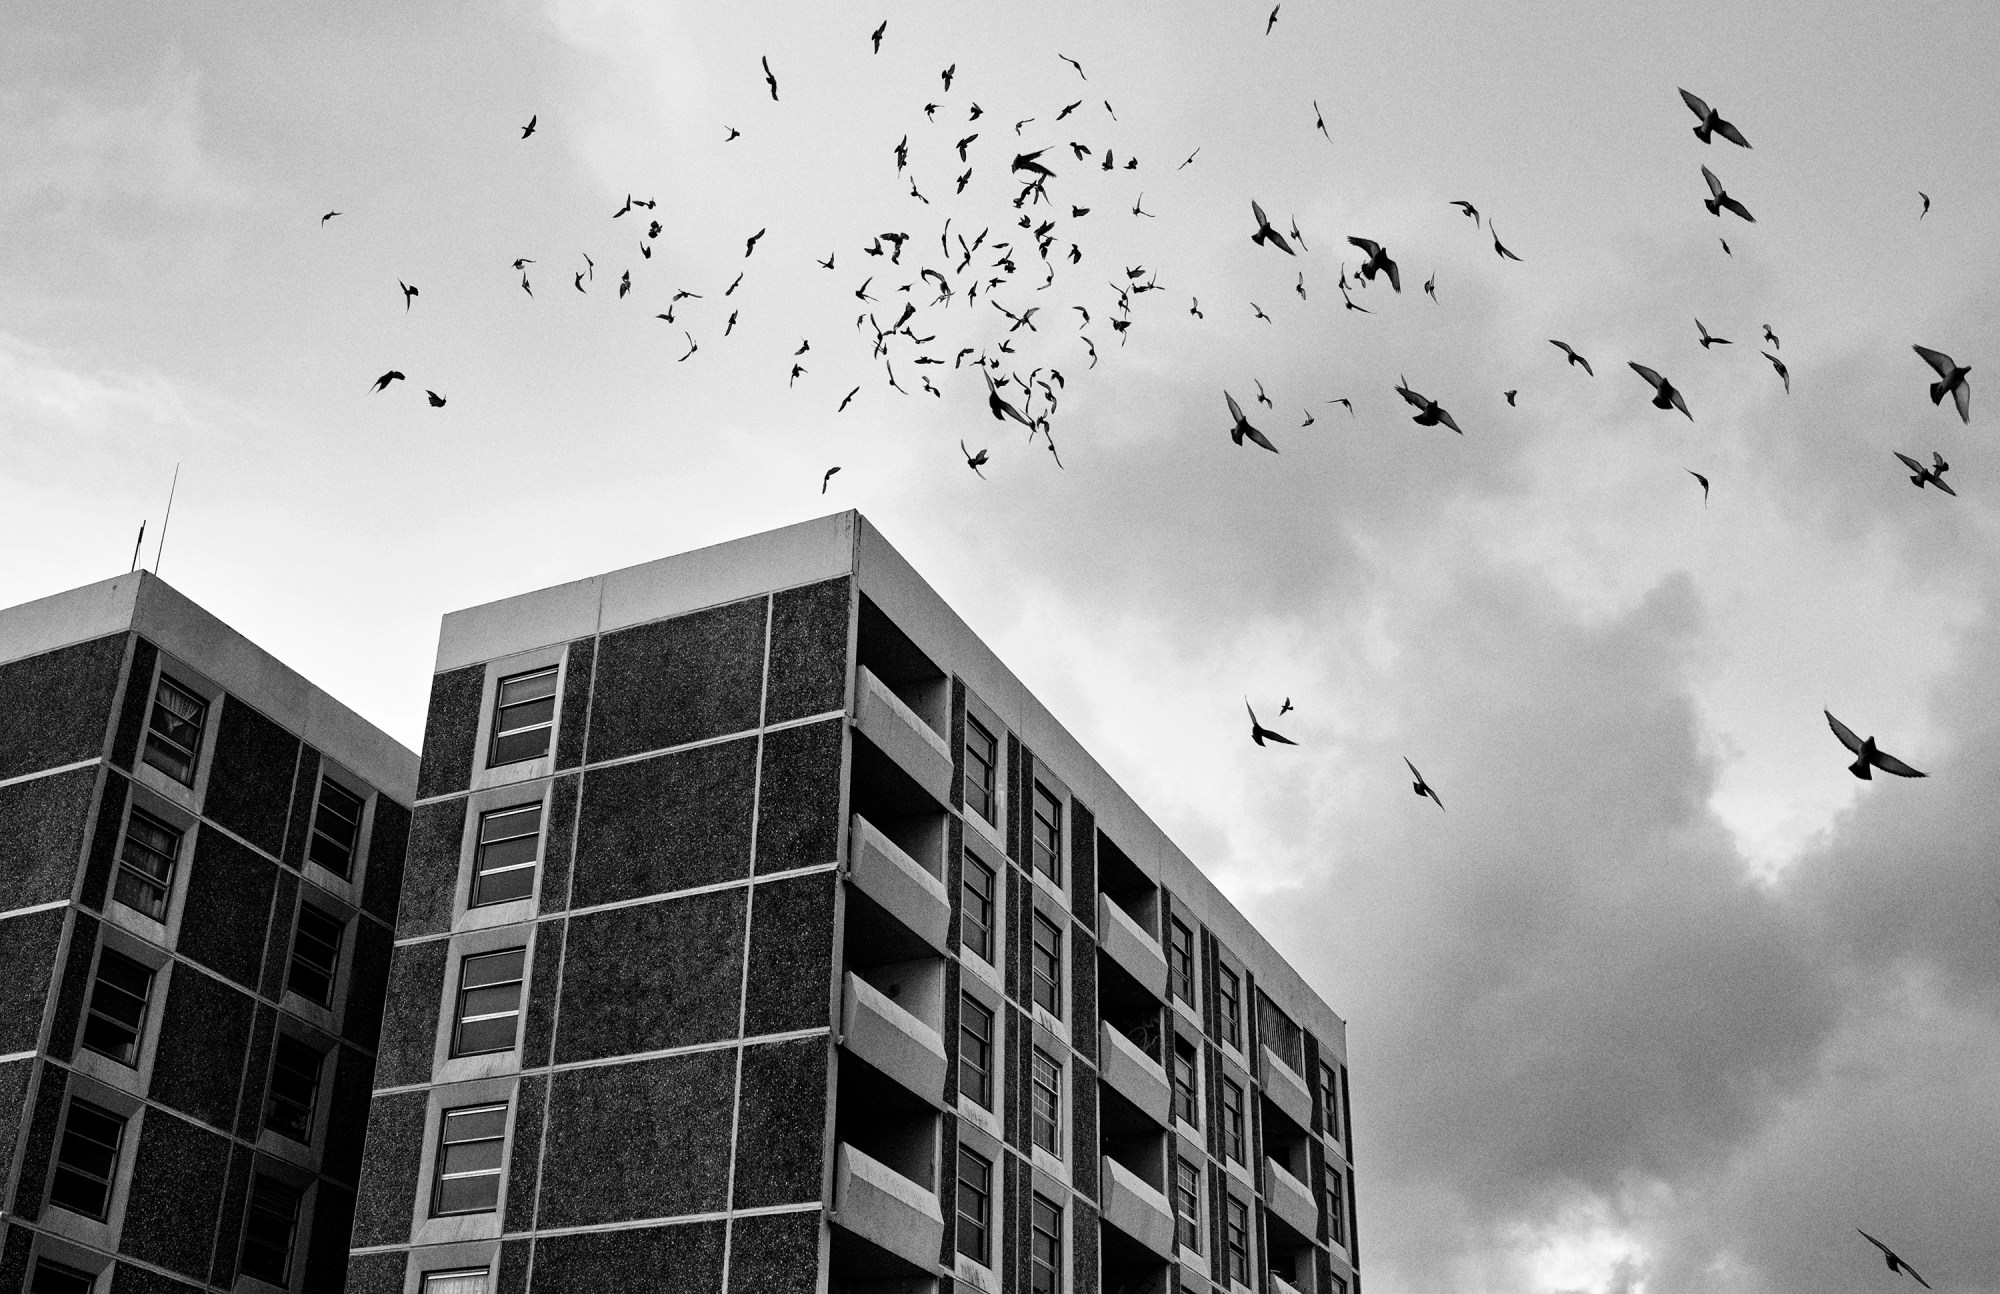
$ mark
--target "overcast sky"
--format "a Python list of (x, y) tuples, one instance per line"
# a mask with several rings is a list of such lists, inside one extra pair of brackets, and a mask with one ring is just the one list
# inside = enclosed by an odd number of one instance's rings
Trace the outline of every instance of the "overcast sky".
[[(413, 747), (441, 612), (852, 506), (863, 510), (1349, 1018), (1369, 1291), (1781, 1293), (1898, 1288), (1855, 1227), (1893, 1242), (1940, 1291), (2000, 1290), (2000, 455), (1992, 446), (2000, 300), (2000, 13), (1990, 3), (1285, 3), (1269, 36), (1262, 3), (924, 5), (556, 0), (489, 5), (200, 6), (74, 3), (0, 15), (0, 605), (122, 573), (143, 518), (150, 566), (175, 463), (182, 471), (162, 575)], [(993, 417), (964, 346), (1062, 383), (1046, 446)], [(1013, 205), (1012, 156), (1045, 148), (1053, 285)], [(1852, 779), (1823, 708), (1932, 776)], [(1931, 404), (1919, 343), (1975, 370), (1972, 425)], [(1010, 240), (1017, 273), (969, 303), (955, 239), (991, 228), (973, 269)], [(1352, 234), (1386, 243), (1404, 278), (1339, 296)], [(1755, 147), (1699, 143), (1677, 86), (1707, 98)], [(1894, 452), (1947, 457), (1957, 498), (1912, 488)], [(1251, 198), (1307, 244), (1296, 258), (1249, 242)], [(1412, 425), (1397, 379), (1443, 402), (1465, 433)], [(1634, 359), (1682, 387), (1694, 419), (1651, 408)], [(1282, 452), (1229, 443), (1226, 388)], [(863, 314), (890, 324), (908, 301), (920, 310), (881, 364)], [(1706, 162), (1757, 221), (1704, 211)], [(1244, 695), (1297, 749), (1247, 742)], [(1469, 199), (1521, 260), (1507, 262), (1450, 200)], [(911, 235), (898, 266), (862, 252), (883, 231)], [(1402, 757), (1420, 765), (1449, 811), (1412, 796)], [(919, 268), (944, 270), (958, 294), (944, 306)]]

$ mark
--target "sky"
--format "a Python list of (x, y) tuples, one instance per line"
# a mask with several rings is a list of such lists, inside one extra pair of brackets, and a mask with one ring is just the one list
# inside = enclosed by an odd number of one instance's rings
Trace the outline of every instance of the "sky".
[[(690, 4), (656, 0), (235, 7), (81, 2), (0, 12), (0, 606), (119, 574), (145, 521), (144, 564), (413, 747), (442, 612), (854, 506), (863, 510), (1349, 1021), (1365, 1277), (1371, 1294), (1797, 1294), (1899, 1287), (1856, 1228), (1888, 1240), (1940, 1291), (2000, 1291), (2000, 710), (2000, 474), (1987, 365), (2000, 346), (1999, 11), (1983, 3), (1606, 4), (1400, 0), (1259, 4)], [(1824, 710), (1931, 776), (1853, 779)], [(1920, 343), (1974, 368), (1971, 424), (1930, 403)], [(1708, 99), (1754, 146), (1699, 142), (1679, 87)], [(993, 419), (977, 358), (1008, 383), (1045, 431)], [(1914, 487), (1891, 451), (1947, 458), (1956, 497)], [(1403, 279), (1353, 287), (1361, 258), (1348, 236), (1384, 243)], [(1441, 402), (1464, 432), (1413, 425), (1398, 382)], [(1252, 243), (1251, 200), (1304, 243), (1295, 256)], [(1693, 416), (1652, 408), (1634, 360), (1669, 376)], [(1018, 210), (1014, 155), (1036, 152), (1055, 175)], [(1225, 390), (1280, 451), (1231, 444)], [(1757, 218), (1708, 214), (1704, 163)], [(1243, 701), (1298, 746), (1252, 746)], [(909, 234), (898, 261), (864, 251), (883, 232)], [(1408, 757), (1446, 806), (1411, 795)]]

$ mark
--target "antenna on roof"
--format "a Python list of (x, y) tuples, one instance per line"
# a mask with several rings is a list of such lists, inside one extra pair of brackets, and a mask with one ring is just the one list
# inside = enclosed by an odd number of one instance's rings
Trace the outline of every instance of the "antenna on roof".
[(142, 545), (146, 526), (146, 522), (142, 520), (135, 545), (128, 574), (136, 570), (136, 566)]
[(160, 567), (167, 527), (170, 522), (172, 505), (177, 484), (179, 466), (177, 462), (170, 488), (170, 493), (165, 516), (157, 545), (153, 573), (157, 576)]

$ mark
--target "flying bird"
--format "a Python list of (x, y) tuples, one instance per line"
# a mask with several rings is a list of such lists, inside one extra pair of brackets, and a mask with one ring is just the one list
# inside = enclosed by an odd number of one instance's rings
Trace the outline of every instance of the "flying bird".
[(1734, 256), (1730, 248), (1725, 238), (1719, 238), (1719, 242), (1726, 255)]
[(1309, 250), (1297, 225), (1296, 218), (1292, 217), (1290, 221), (1290, 231), (1292, 238), (1298, 245), (1301, 250)]
[(1229, 393), (1225, 390), (1225, 401), (1233, 422), (1230, 434), (1233, 443), (1239, 446), (1243, 443), (1246, 437), (1254, 443), (1274, 453), (1279, 452), (1277, 448), (1263, 432), (1249, 424), (1239, 405)]
[(822, 495), (826, 493), (828, 485), (832, 476), (840, 471), (840, 467), (838, 465), (828, 468), (822, 479)]
[(1246, 697), (1245, 701), (1252, 725), (1251, 740), (1260, 747), (1264, 746), (1267, 739), (1284, 745), (1297, 745), (1295, 741), (1262, 726), (1257, 719)]
[(1503, 392), (1503, 396), (1510, 407), (1515, 406), (1518, 393), (1518, 389), (1510, 389)]
[(1705, 350), (1716, 344), (1728, 345), (1733, 344), (1730, 339), (1712, 336), (1698, 318), (1695, 319), (1699, 335), (1699, 343)]
[(1692, 421), (1692, 416), (1680, 391), (1667, 379), (1655, 370), (1635, 362), (1628, 362), (1630, 367), (1654, 388), (1655, 394), (1651, 402), (1654, 407), (1662, 409), (1677, 408)]
[(1308, 427), (1315, 424), (1315, 418), (1311, 413), (1309, 407), (1301, 409), (1305, 416), (1305, 420), (1302, 422), (1301, 427)]
[(883, 20), (881, 24), (871, 33), (870, 38), (873, 48), (873, 53), (878, 54), (888, 24), (888, 20)]
[(795, 362), (791, 367), (788, 382), (788, 388), (794, 385), (797, 377), (806, 374), (807, 370), (801, 365)]
[(1034, 152), (1016, 155), (1010, 166), (1010, 172), (1025, 172), (1043, 178), (1053, 178), (1054, 173), (1037, 160), (1047, 149), (1039, 149)]
[[(1873, 736), (1863, 739), (1827, 711), (1823, 711), (1835, 735), (1845, 747), (1857, 756), (1849, 771), (1860, 780), (1872, 780), (1871, 766), (1900, 777), (1919, 778), (1927, 776), (1897, 758), (1879, 750)], [(1891, 1270), (1895, 1269), (1897, 1261), (1891, 1252)]]
[(743, 279), (744, 274), (740, 272), (725, 291), (723, 295), (726, 297), (732, 295)]
[(1921, 489), (1927, 482), (1947, 494), (1955, 496), (1955, 492), (1943, 479), (1943, 474), (1949, 470), (1949, 464), (1934, 450), (1932, 466), (1926, 467), (1918, 461), (1900, 452), (1894, 452), (1894, 456), (1900, 460), (1915, 473), (1910, 479), (1912, 484)]
[(1274, 27), (1277, 20), (1281, 5), (1274, 7), (1268, 16), (1265, 34), (1267, 37)]
[(999, 394), (998, 386), (994, 382), (990, 370), (982, 369), (989, 391), (989, 409), (996, 420), (1013, 419), (1029, 429), (1031, 433), (1036, 429), (1035, 424), (1014, 405)]
[(1921, 346), (1913, 346), (1914, 351), (1937, 372), (1941, 380), (1932, 383), (1929, 389), (1934, 405), (1940, 405), (1945, 394), (1951, 394), (1963, 423), (1969, 424), (1970, 391), (1968, 381), (1969, 367), (1960, 366), (1947, 354)]
[(725, 337), (729, 336), (737, 322), (739, 311), (732, 311), (727, 321), (724, 334)]
[(760, 56), (760, 60), (768, 87), (773, 101), (778, 101), (778, 85), (775, 77), (771, 70), (766, 56)]
[(1254, 199), (1251, 204), (1253, 214), (1258, 227), (1251, 237), (1252, 242), (1259, 245), (1271, 244), (1288, 255), (1296, 255), (1282, 234), (1274, 229), (1259, 204)]
[(1774, 369), (1784, 382), (1785, 391), (1789, 395), (1789, 374), (1786, 366), (1778, 357), (1768, 352), (1760, 352), (1772, 365)]
[(1260, 319), (1268, 323), (1274, 322), (1254, 301), (1249, 303), (1252, 305), (1255, 318)]
[(531, 296), (533, 295), (528, 276), (523, 272), (521, 280), (521, 286), (524, 292)]
[(1436, 792), (1429, 786), (1414, 764), (1405, 756), (1405, 762), (1413, 778), (1413, 792), (1420, 797), (1429, 797), (1443, 811), (1444, 807)]
[(979, 136), (976, 132), (959, 140), (955, 146), (962, 163), (968, 161), (967, 150), (970, 144), (976, 141)]
[(1919, 196), (1922, 202), (1922, 208), (1920, 212), (1920, 220), (1926, 216), (1931, 206), (1931, 200), (1928, 194), (1919, 190)]
[(446, 398), (431, 390), (426, 390), (426, 394), (429, 406), (435, 408), (444, 408), (447, 402)]
[(409, 310), (412, 300), (420, 294), (418, 288), (404, 283), (398, 279), (400, 289), (405, 298), (406, 312)]
[(725, 143), (731, 142), (740, 137), (742, 133), (739, 129), (732, 126), (726, 126), (728, 133), (725, 138)]
[(1258, 393), (1256, 397), (1257, 401), (1268, 407), (1275, 408), (1272, 402), (1265, 393), (1260, 380), (1253, 379), (1257, 387)]
[(1712, 143), (1711, 135), (1718, 134), (1728, 141), (1746, 149), (1752, 148), (1749, 142), (1735, 126), (1724, 119), (1703, 100), (1681, 88), (1679, 93), (1686, 105), (1700, 120), (1693, 132), (1704, 144)]
[(621, 276), (618, 292), (618, 297), (621, 299), (629, 293), (631, 285), (629, 268)]
[(1435, 291), (1435, 274), (1433, 273), (1425, 282), (1423, 286), (1426, 294), (1436, 303), (1437, 299)]
[(341, 211), (328, 211), (321, 219), (322, 227), (331, 219), (342, 214)]
[(1339, 397), (1328, 401), (1329, 404), (1339, 404), (1346, 407), (1351, 417), (1355, 416), (1351, 398)]
[(861, 388), (857, 385), (844, 397), (837, 408), (836, 412), (843, 412), (844, 410)]
[(746, 242), (745, 258), (748, 258), (753, 252), (758, 242), (767, 232), (767, 228), (761, 228), (757, 233), (749, 237)]
[(1331, 138), (1323, 119), (1323, 113), (1315, 99), (1312, 100), (1315, 111), (1315, 126), (1331, 144)]
[(943, 83), (944, 92), (949, 93), (952, 81), (955, 75), (956, 67), (955, 63), (943, 70), (941, 76)]
[(372, 390), (376, 393), (384, 391), (394, 380), (404, 380), (405, 376), (401, 371), (391, 370), (386, 372), (374, 382)]
[(1070, 64), (1078, 73), (1081, 78), (1087, 80), (1083, 69), (1078, 61), (1058, 53), (1057, 57), (1063, 61)]
[(525, 126), (521, 128), (521, 138), (526, 139), (535, 133), (537, 126), (538, 115), (531, 115), (531, 119)]
[(584, 283), (584, 272), (579, 271), (574, 274), (574, 285), (577, 291), (581, 292), (585, 292)]
[(1307, 299), (1307, 296), (1303, 279), (1303, 274), (1301, 270), (1298, 276), (1295, 286), (1295, 291), (1303, 300)]
[(1185, 169), (1195, 158), (1201, 150), (1199, 145), (1175, 170)]
[(1761, 325), (1763, 333), (1764, 339), (1770, 342), (1774, 349), (1781, 349), (1781, 343), (1769, 324)]
[(1857, 1228), (1858, 1232), (1884, 1254), (1887, 1265), (1892, 1274), (1906, 1273), (1927, 1289), (1931, 1288), (1925, 1280), (1898, 1255), (1886, 1245), (1864, 1231)]
[(1701, 170), (1712, 196), (1704, 201), (1703, 205), (1713, 215), (1719, 217), (1722, 210), (1726, 208), (1748, 222), (1754, 223), (1755, 219), (1744, 205), (1726, 193), (1720, 181), (1711, 170), (1704, 165)]
[(1371, 240), (1350, 236), (1347, 241), (1367, 255), (1368, 259), (1361, 265), (1359, 272), (1364, 280), (1372, 281), (1378, 273), (1386, 273), (1395, 291), (1400, 293), (1400, 272), (1397, 263), (1388, 257), (1385, 247)]
[(1486, 226), (1488, 232), (1493, 235), (1493, 245), (1497, 255), (1504, 259), (1510, 259), (1518, 262), (1523, 259), (1505, 247), (1498, 238), (1497, 232), (1488, 219)]
[(1058, 122), (1064, 119), (1069, 115), (1077, 108), (1081, 106), (1083, 101), (1079, 100), (1071, 103), (1063, 107), (1059, 112), (1056, 118)]
[(684, 362), (698, 351), (698, 344), (692, 337), (691, 332), (683, 331), (689, 343), (689, 349), (676, 362)]
[(1704, 475), (1691, 469), (1684, 469), (1699, 482), (1701, 486), (1705, 508), (1707, 504), (1709, 492), (1709, 479)]
[(1198, 297), (1192, 297), (1191, 300), (1190, 314), (1199, 319), (1205, 318), (1205, 316), (1199, 308)]
[(1477, 208), (1467, 200), (1454, 200), (1449, 204), (1458, 208), (1467, 216), (1475, 220), (1476, 228), (1480, 223), (1480, 214)]
[(1406, 379), (1400, 378), (1396, 390), (1407, 402), (1421, 411), (1412, 418), (1417, 425), (1432, 426), (1441, 424), (1462, 435), (1463, 431), (1448, 412), (1437, 401), (1408, 388)]
[(965, 442), (961, 438), (961, 450), (967, 464), (982, 480), (986, 479), (980, 469), (987, 463), (989, 455), (988, 449), (983, 448), (975, 454), (966, 448)]
[(1549, 339), (1551, 344), (1566, 354), (1568, 364), (1583, 367), (1588, 375), (1594, 377), (1594, 371), (1589, 361), (1575, 351), (1568, 343), (1554, 339)]
[(1282, 702), (1278, 717), (1281, 717), (1295, 708), (1290, 698), (1286, 697)]

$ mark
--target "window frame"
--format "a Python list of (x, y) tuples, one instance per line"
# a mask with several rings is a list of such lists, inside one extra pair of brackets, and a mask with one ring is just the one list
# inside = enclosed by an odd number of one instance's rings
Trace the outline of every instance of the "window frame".
[[(489, 718), (490, 727), (485, 752), (485, 767), (491, 769), (513, 766), (546, 757), (552, 753), (561, 695), (561, 664), (560, 660), (546, 664), (531, 666), (495, 679)], [(539, 749), (527, 754), (509, 754), (502, 759), (502, 742), (538, 730), (544, 732), (544, 741)], [(502, 726), (506, 711), (536, 705), (544, 700), (548, 701), (548, 717), (508, 728)], [(511, 702), (505, 700), (508, 686), (541, 679), (546, 676), (550, 682), (549, 694)]]
[[(94, 1222), (108, 1223), (113, 1212), (118, 1179), (131, 1117), (72, 1092), (66, 1101), (47, 1188), (47, 1203)], [(68, 1160), (72, 1134), (78, 1135), (100, 1147), (106, 1146), (103, 1141), (87, 1137), (73, 1126), (79, 1106), (92, 1118), (116, 1123), (115, 1134), (108, 1147), (109, 1168), (102, 1177), (90, 1167)], [(72, 1177), (102, 1183), (102, 1198), (98, 1212), (89, 1212), (75, 1204), (58, 1199), (66, 1171)]]
[[(961, 873), (960, 945), (989, 965), (994, 965), (994, 948), (998, 902), (999, 871), (971, 849), (965, 848)], [(984, 874), (986, 882), (983, 893), (971, 883), (976, 870)], [(967, 936), (967, 929), (975, 924), (980, 932), (980, 941), (976, 947)], [(983, 911), (977, 922), (972, 914), (975, 900)]]
[[(295, 916), (292, 942), (286, 964), (285, 989), (305, 1000), (330, 1011), (338, 1000), (341, 962), (345, 951), (348, 920), (309, 899), (301, 899)], [(334, 929), (330, 962), (324, 966), (302, 957), (302, 943), (310, 937), (317, 946), (325, 943), (318, 933), (307, 930), (308, 912), (314, 921), (324, 921)], [(303, 960), (309, 975), (325, 974), (327, 995), (322, 999), (297, 986), (298, 968)]]
[[(1028, 1294), (1061, 1294), (1064, 1282), (1063, 1237), (1064, 1208), (1036, 1190), (1032, 1195), (1030, 1214)], [(1045, 1213), (1052, 1220), (1046, 1229), (1043, 1224)]]
[[(245, 1276), (281, 1287), (289, 1285), (297, 1262), (301, 1225), (308, 1215), (306, 1204), (307, 1189), (268, 1172), (253, 1172), (244, 1206), (243, 1231), (238, 1250), (238, 1271)], [(290, 1216), (286, 1224), (283, 1251), (282, 1274), (275, 1278), (251, 1269), (251, 1253), (253, 1241), (261, 1247), (273, 1247), (265, 1238), (253, 1234), (253, 1226), (259, 1215), (260, 1187), (267, 1186), (290, 1196)], [(275, 1216), (275, 1210), (263, 1209), (265, 1216)]]
[[(511, 1106), (511, 1099), (440, 1109), (437, 1125), (428, 1215), (432, 1219), (496, 1213), (500, 1208), (503, 1191)], [(478, 1207), (445, 1209), (444, 1202), (447, 1182), (472, 1178), (491, 1178), (493, 1202)], [(452, 1147), (486, 1145), (491, 1143), (499, 1144), (493, 1165), (451, 1174), (447, 1172)], [(450, 1140), (449, 1132), (453, 1119), (492, 1114), (497, 1111), (501, 1121), (496, 1134)]]
[(491, 1271), (485, 1267), (472, 1268), (455, 1268), (426, 1271), (421, 1274), (418, 1285), (418, 1294), (437, 1294), (444, 1289), (443, 1281), (468, 1280), (476, 1278), (480, 1281), (479, 1294), (487, 1294), (491, 1287)]
[(1346, 1220), (1345, 1197), (1342, 1173), (1336, 1168), (1331, 1168), (1324, 1174), (1326, 1185), (1324, 1196), (1330, 1244), (1346, 1249)]
[[(527, 965), (527, 949), (525, 944), (476, 952), (468, 952), (459, 958), (458, 987), (455, 994), (448, 1055), (450, 1059), (503, 1054), (513, 1051), (519, 1045), (521, 1018), (524, 1006)], [(513, 1022), (506, 1044), (467, 1050), (463, 1042), (467, 1024), (479, 1024), (511, 1015)], [(521, 959), (516, 978), (491, 980), (475, 984), (467, 984), (468, 968), (477, 963), (515, 954)], [(508, 986), (516, 988), (511, 1010), (470, 1015), (466, 1011), (470, 995), (481, 990)]]
[(69, 1283), (68, 1289), (81, 1294), (96, 1290), (97, 1274), (44, 1255), (38, 1255), (35, 1260), (26, 1287), (30, 1294), (60, 1294), (60, 1287), (41, 1285), (42, 1278), (47, 1275)]
[[(993, 1112), (994, 1080), (994, 1064), (997, 1054), (995, 1025), (999, 1013), (974, 995), (962, 989), (959, 1017), (959, 1094), (982, 1109)], [(968, 1023), (977, 1015), (984, 1015), (985, 1033), (983, 1037)], [(967, 1072), (978, 1074), (980, 1091), (976, 1094), (968, 1090)], [(975, 1052), (980, 1059), (976, 1062), (971, 1058)]]
[[(92, 972), (90, 993), (86, 1003), (78, 1042), (79, 1046), (129, 1069), (138, 1070), (144, 1049), (145, 1035), (160, 967), (147, 964), (108, 944), (100, 944)], [(91, 1043), (93, 1021), (100, 1018), (107, 1021), (107, 1028), (126, 1028), (123, 1023), (100, 1009), (98, 999), (100, 991), (106, 986), (102, 976), (107, 955), (141, 970), (145, 976), (144, 993), (140, 995), (136, 1022), (130, 1026), (129, 1059)], [(113, 991), (129, 994), (131, 990), (111, 984)]]
[(1239, 1052), (1243, 1051), (1241, 1010), (1242, 982), (1240, 973), (1218, 960), (1216, 981), (1217, 989), (1217, 1020), (1222, 1031), (1223, 1043)]
[[(295, 1035), (280, 1030), (274, 1041), (259, 1127), (302, 1146), (311, 1148), (318, 1128), (318, 1106), (324, 1085), (325, 1065), (329, 1052)], [(298, 1053), (311, 1054), (310, 1085), (301, 1092), (280, 1093), (280, 1068), (288, 1046)], [(303, 1112), (302, 1135), (274, 1122), (273, 1109), (281, 1103)], [(291, 1068), (289, 1073), (306, 1074), (303, 1068)]]
[(1169, 973), (1169, 1000), (1182, 1002), (1199, 1010), (1194, 990), (1195, 974), (1194, 931), (1175, 915), (1169, 918), (1169, 944), (1167, 957)]
[[(962, 1142), (958, 1146), (955, 1200), (957, 1222), (954, 1251), (983, 1266), (992, 1266), (992, 1191), (993, 1160)], [(968, 1159), (979, 1169), (980, 1186), (969, 1186)], [(977, 1216), (967, 1210), (967, 1192), (976, 1197)], [(967, 1235), (977, 1231), (977, 1250), (967, 1248)]]
[[(1175, 1032), (1171, 1052), (1172, 1058), (1169, 1068), (1170, 1102), (1170, 1120), (1178, 1118), (1198, 1133), (1201, 1129), (1200, 1056), (1196, 1045)], [(1183, 1072), (1188, 1080), (1184, 1085), (1181, 1081)]]
[[(1063, 930), (1060, 924), (1036, 907), (1032, 913), (1030, 959), (1030, 999), (1033, 1006), (1041, 1008), (1058, 1021), (1063, 1020)], [(1046, 931), (1051, 937), (1052, 945), (1045, 948), (1042, 937)], [(1048, 989), (1048, 999), (1044, 1001), (1043, 986), (1046, 982)]]
[(1250, 1286), (1250, 1265), (1249, 1206), (1239, 1197), (1231, 1192), (1225, 1194), (1223, 1227), (1224, 1269), (1227, 1278), (1245, 1286)]
[[(193, 789), (197, 783), (206, 742), (206, 730), (215, 699), (205, 690), (181, 681), (162, 668), (155, 674), (138, 761), (185, 788)], [(186, 745), (181, 738), (155, 725), (162, 710), (162, 696), (170, 689), (195, 702), (197, 708), (192, 718), (167, 709), (170, 725), (175, 719), (193, 730), (192, 745)], [(169, 762), (184, 756), (186, 763), (185, 776), (168, 763), (155, 761), (155, 739), (171, 749), (161, 757)]]
[[(968, 709), (966, 717), (964, 796), (966, 808), (991, 826), (999, 827), (998, 772), (1000, 757), (999, 738)], [(985, 742), (986, 750), (983, 756), (975, 754), (975, 736)], [(983, 776), (975, 783), (973, 775), (975, 763), (983, 770)], [(974, 804), (975, 787), (983, 805)]]
[[(180, 873), (190, 829), (176, 824), (134, 799), (127, 807), (121, 831), (111, 889), (111, 899), (147, 919), (165, 925), (171, 913), (174, 889)], [(134, 887), (158, 891), (158, 911), (143, 907), (126, 897), (128, 875)], [(155, 874), (128, 860), (127, 853), (135, 849), (155, 857), (166, 857), (164, 874)], [(133, 833), (135, 825), (172, 836), (172, 849), (168, 853)]]
[[(1029, 850), (1030, 872), (1047, 877), (1059, 890), (1064, 884), (1064, 866), (1062, 842), (1064, 818), (1064, 796), (1037, 777), (1033, 783), (1029, 829)], [(1052, 808), (1053, 817), (1044, 817), (1043, 810), (1045, 804)], [(1049, 838), (1044, 839), (1045, 829)]]
[[(473, 821), (471, 866), (466, 892), (467, 910), (532, 899), (536, 893), (545, 847), (544, 831), (548, 817), (546, 799), (539, 797), (529, 802), (509, 804), (479, 811)], [(511, 862), (490, 869), (484, 864), (488, 847), (529, 839), (533, 842), (533, 856), (525, 862)], [(493, 876), (522, 872), (529, 873), (526, 892), (493, 898), (481, 898), (482, 882)], [(534, 816), (532, 831), (487, 839), (488, 824), (494, 820), (532, 812)]]
[[(1172, 1203), (1176, 1228), (1176, 1246), (1196, 1254), (1202, 1253), (1202, 1169), (1199, 1163), (1183, 1155), (1176, 1154)], [(1186, 1176), (1192, 1173), (1192, 1186), (1188, 1184)]]
[(1219, 1142), (1222, 1160), (1248, 1167), (1245, 1097), (1245, 1087), (1224, 1074), (1218, 1085)]
[[(369, 797), (366, 793), (358, 792), (323, 770), (316, 791), (306, 850), (306, 860), (343, 879), (351, 879), (362, 856)], [(329, 815), (329, 793), (353, 801), (353, 838), (345, 845), (345, 859), (337, 865), (321, 857), (321, 841), (328, 840), (330, 848), (337, 850), (342, 846), (334, 834), (323, 830), (321, 821)]]
[[(1063, 1159), (1063, 1105), (1064, 1065), (1056, 1056), (1040, 1046), (1033, 1046), (1030, 1059), (1029, 1112), (1030, 1145), (1058, 1158)], [(1046, 1129), (1047, 1141), (1042, 1139)]]
[(1319, 1067), (1318, 1084), (1322, 1115), (1322, 1127), (1326, 1135), (1335, 1142), (1341, 1142), (1338, 1093), (1339, 1087), (1338, 1071), (1329, 1063), (1322, 1061)]

